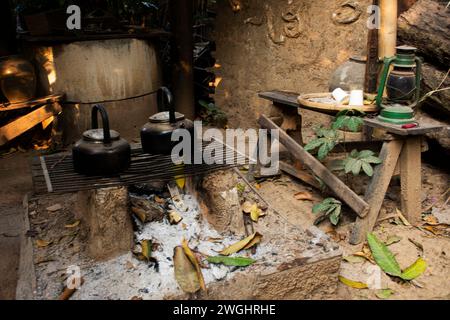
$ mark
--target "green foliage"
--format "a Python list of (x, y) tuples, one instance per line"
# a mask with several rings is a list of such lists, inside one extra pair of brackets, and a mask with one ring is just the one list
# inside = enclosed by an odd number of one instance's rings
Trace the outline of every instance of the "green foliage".
[(309, 142), (304, 148), (306, 151), (310, 151), (318, 149), (317, 156), (318, 160), (323, 160), (336, 145), (338, 142), (338, 135), (336, 130), (319, 127), (316, 131), (317, 138)]
[(327, 218), (328, 216), (330, 221), (333, 225), (337, 225), (339, 223), (342, 203), (334, 198), (330, 197), (325, 199), (320, 203), (313, 206), (312, 211), (315, 215), (321, 213), (323, 214), (316, 219), (315, 224), (318, 224)]
[(200, 114), (202, 118), (206, 123), (211, 125), (215, 125), (219, 127), (225, 127), (228, 121), (227, 116), (224, 112), (217, 107), (214, 103), (209, 103), (203, 100), (199, 100), (199, 105), (201, 106), (201, 110)]
[(360, 174), (361, 168), (364, 172), (364, 173), (370, 177), (373, 175), (373, 169), (372, 164), (379, 164), (383, 161), (381, 159), (375, 156), (375, 153), (369, 150), (363, 150), (359, 152), (357, 150), (353, 150), (347, 158), (342, 161), (340, 168), (336, 167), (335, 169), (344, 169), (345, 173), (349, 173), (352, 172), (355, 176)]
[(350, 109), (346, 109), (339, 112), (336, 116), (336, 118), (332, 125), (332, 129), (339, 130), (337, 129), (348, 130), (354, 132), (359, 132), (363, 125), (363, 119), (360, 117), (365, 115), (364, 113), (359, 111)]

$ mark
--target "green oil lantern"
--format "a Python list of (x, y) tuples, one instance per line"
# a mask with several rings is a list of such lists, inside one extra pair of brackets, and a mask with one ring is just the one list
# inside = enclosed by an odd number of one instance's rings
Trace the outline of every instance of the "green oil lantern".
[[(381, 121), (396, 124), (407, 124), (415, 121), (413, 108), (418, 104), (420, 96), (421, 68), (422, 63), (419, 57), (416, 56), (416, 48), (404, 45), (396, 48), (397, 52), (395, 56), (384, 59), (384, 67), (381, 76), (376, 101), (378, 106), (381, 110), (378, 119)], [(387, 98), (383, 98), (383, 94), (386, 89), (387, 94)], [(391, 65), (393, 68), (391, 71)]]

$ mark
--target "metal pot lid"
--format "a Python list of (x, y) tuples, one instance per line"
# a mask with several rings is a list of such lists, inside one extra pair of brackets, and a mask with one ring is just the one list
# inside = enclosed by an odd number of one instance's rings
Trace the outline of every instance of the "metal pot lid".
[[(99, 142), (103, 142), (104, 138), (104, 134), (103, 129), (92, 129), (88, 130), (83, 133), (83, 137), (85, 140)], [(120, 138), (120, 134), (118, 132), (114, 130), (110, 130), (111, 141), (112, 140), (117, 140)]]
[[(163, 111), (165, 112), (160, 112), (148, 118), (151, 123), (169, 123), (170, 121), (169, 111)], [(175, 117), (176, 121), (181, 121), (185, 119), (185, 117), (183, 114), (176, 112), (175, 113)]]

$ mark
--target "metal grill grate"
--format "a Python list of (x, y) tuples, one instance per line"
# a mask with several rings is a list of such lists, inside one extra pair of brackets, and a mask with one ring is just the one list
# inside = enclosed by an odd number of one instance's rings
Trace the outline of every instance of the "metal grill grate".
[[(219, 152), (205, 158), (202, 164), (193, 164), (177, 165), (172, 162), (171, 156), (161, 155), (151, 155), (143, 153), (139, 145), (132, 147), (131, 158), (131, 163), (130, 168), (119, 175), (107, 177), (99, 176), (88, 176), (76, 173), (73, 168), (72, 157), (71, 153), (62, 153), (45, 156), (36, 157), (32, 159), (32, 171), (33, 185), (35, 194), (58, 193), (67, 193), (100, 188), (131, 185), (153, 181), (169, 181), (176, 177), (187, 176), (191, 176), (224, 169), (248, 163), (247, 157), (243, 154), (219, 141), (214, 141), (208, 145)], [(211, 158), (217, 159), (221, 159), (220, 163), (208, 164)], [(203, 145), (203, 152), (207, 146)]]

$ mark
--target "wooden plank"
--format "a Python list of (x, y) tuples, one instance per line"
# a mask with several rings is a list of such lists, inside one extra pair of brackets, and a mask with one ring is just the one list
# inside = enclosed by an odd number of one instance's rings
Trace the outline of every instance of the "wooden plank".
[(320, 189), (320, 185), (317, 179), (316, 180), (313, 176), (306, 172), (297, 169), (293, 166), (283, 161), (279, 161), (279, 166), (280, 170), (294, 177), (311, 186), (315, 188)]
[(367, 233), (372, 231), (376, 222), (387, 190), (396, 166), (403, 144), (403, 140), (394, 140), (385, 142), (380, 153), (379, 157), (383, 162), (374, 168), (374, 175), (365, 193), (365, 199), (370, 206), (370, 210), (367, 216), (364, 218), (357, 217), (351, 233), (350, 242), (352, 244), (358, 244), (365, 240)]
[(408, 129), (402, 129), (400, 125), (391, 124), (382, 122), (375, 118), (369, 119), (371, 118), (364, 118), (364, 124), (371, 127), (384, 129), (388, 132), (399, 135), (403, 136), (414, 135), (422, 135), (428, 133), (442, 130), (445, 126), (444, 125), (424, 123), (419, 123), (419, 126), (414, 128)]
[(37, 107), (46, 104), (58, 102), (63, 98), (63, 95), (59, 94), (55, 94), (35, 99), (23, 102), (17, 103), (0, 103), (0, 112), (5, 111), (16, 110), (14, 109), (30, 108)]
[(290, 151), (293, 156), (299, 160), (305, 165), (318, 177), (341, 199), (347, 204), (361, 217), (365, 217), (369, 210), (369, 205), (344, 183), (338, 178), (319, 161), (301, 146), (285, 132), (278, 127), (269, 119), (264, 115), (260, 115), (259, 122), (262, 128), (271, 129), (279, 129), (279, 141)]
[(400, 165), (401, 187), (401, 204), (402, 212), (406, 218), (411, 224), (416, 225), (421, 221), (421, 137), (410, 137), (405, 142), (399, 161)]
[(52, 116), (57, 115), (61, 110), (60, 104), (55, 103), (53, 104), (45, 105), (11, 122), (0, 128), (0, 146), (15, 138), (33, 127), (38, 124)]
[(301, 107), (297, 100), (299, 94), (297, 93), (278, 91), (269, 91), (265, 92), (261, 92), (257, 94), (261, 98), (269, 100), (275, 103), (277, 103), (288, 106), (297, 108)]

